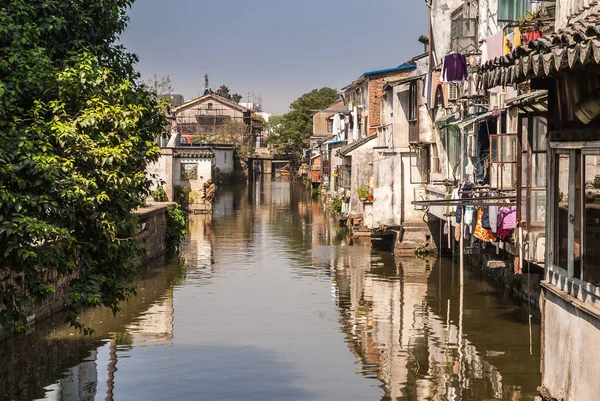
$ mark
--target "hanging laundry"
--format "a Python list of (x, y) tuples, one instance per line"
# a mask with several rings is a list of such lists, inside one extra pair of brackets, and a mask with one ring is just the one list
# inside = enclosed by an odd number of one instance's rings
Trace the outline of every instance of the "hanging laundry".
[(509, 34), (504, 37), (504, 52), (503, 50), (504, 55), (510, 54), (512, 51), (514, 39), (514, 32)]
[(464, 215), (464, 219), (463, 221), (465, 226), (472, 226), (474, 219), (473, 214), (474, 216), (474, 207), (472, 206), (465, 206)]
[(481, 222), (483, 228), (486, 229), (491, 229), (490, 220), (489, 210), (489, 206), (484, 206), (483, 209), (482, 221)]
[(522, 34), (520, 28), (516, 27), (514, 31), (513, 48), (513, 50), (521, 46), (522, 44)]
[(335, 114), (333, 118), (333, 125), (332, 130), (334, 131), (331, 133), (339, 139), (341, 139), (340, 136), (341, 119), (339, 114)]
[(485, 242), (492, 242), (497, 241), (493, 234), (491, 230), (483, 227), (483, 220), (484, 210), (479, 208), (478, 212), (476, 226), (473, 235), (477, 238)]
[(457, 53), (451, 53), (446, 56), (443, 61), (442, 78), (443, 82), (458, 82), (464, 80), (468, 74), (466, 57), (464, 55)]
[(523, 45), (527, 45), (530, 42), (534, 40), (536, 40), (542, 37), (542, 33), (540, 31), (536, 30), (532, 31), (530, 31), (525, 33), (525, 38), (523, 44)]
[(502, 30), (495, 34), (491, 36), (484, 39), (486, 45), (486, 49), (487, 57), (484, 59), (482, 55), (482, 63), (486, 62), (489, 60), (494, 60), (495, 58), (503, 56), (503, 45), (504, 33)]
[(515, 229), (517, 225), (516, 216), (516, 208), (503, 206), (499, 211), (497, 221), (497, 229), (496, 233), (499, 238), (503, 240), (506, 240), (511, 232), (511, 231)]
[(498, 210), (498, 206), (489, 206), (489, 222), (490, 228), (494, 234), (497, 232), (497, 226)]

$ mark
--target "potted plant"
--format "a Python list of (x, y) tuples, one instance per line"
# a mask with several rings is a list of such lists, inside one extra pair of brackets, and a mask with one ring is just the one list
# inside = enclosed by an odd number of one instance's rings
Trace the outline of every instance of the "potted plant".
[(369, 193), (368, 189), (364, 187), (360, 187), (356, 189), (356, 191), (358, 195), (360, 200), (363, 201), (363, 202), (367, 200)]
[(370, 194), (367, 196), (367, 200), (370, 202), (374, 201), (373, 200), (373, 196), (374, 195)]

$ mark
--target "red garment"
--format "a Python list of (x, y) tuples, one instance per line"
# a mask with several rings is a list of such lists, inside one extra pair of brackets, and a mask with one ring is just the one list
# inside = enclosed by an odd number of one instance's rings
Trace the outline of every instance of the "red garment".
[(538, 39), (542, 37), (542, 33), (541, 32), (536, 30), (537, 31), (531, 31), (526, 33), (525, 35), (525, 39), (524, 44), (526, 44), (534, 40)]

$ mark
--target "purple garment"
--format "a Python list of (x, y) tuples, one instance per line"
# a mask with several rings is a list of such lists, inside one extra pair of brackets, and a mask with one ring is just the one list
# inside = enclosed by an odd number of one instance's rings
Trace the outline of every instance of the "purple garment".
[(501, 207), (498, 213), (497, 224), (497, 237), (503, 240), (506, 240), (511, 232), (513, 230), (517, 227), (516, 212), (516, 207)]
[(453, 82), (460, 81), (464, 80), (467, 76), (467, 62), (465, 56), (457, 53), (448, 54), (444, 59), (442, 75), (445, 79), (446, 82)]

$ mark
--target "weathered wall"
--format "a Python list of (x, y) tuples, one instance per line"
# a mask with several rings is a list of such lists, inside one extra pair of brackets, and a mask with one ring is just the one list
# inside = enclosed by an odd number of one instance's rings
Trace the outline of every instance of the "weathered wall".
[(138, 229), (136, 233), (136, 237), (139, 242), (146, 247), (146, 252), (141, 258), (141, 262), (146, 262), (164, 254), (167, 250), (166, 236), (167, 220), (167, 208), (170, 203), (159, 203), (161, 204), (150, 205), (135, 212), (138, 219)]
[(552, 397), (566, 401), (590, 400), (597, 399), (600, 392), (600, 366), (597, 362), (600, 358), (600, 348), (594, 345), (600, 343), (600, 319), (589, 314), (574, 306), (569, 302), (550, 291), (543, 289), (541, 307), (543, 316), (542, 329), (542, 370), (543, 386), (548, 389)]
[(373, 175), (373, 147), (377, 144), (377, 140), (370, 140), (348, 154), (352, 158), (351, 165), (351, 187), (352, 189), (350, 198), (349, 213), (352, 214), (362, 214), (364, 210), (363, 202), (359, 198), (356, 189), (360, 187), (369, 187), (371, 179)]
[(403, 169), (401, 157), (398, 155), (377, 155), (373, 163), (374, 190), (373, 193), (374, 198), (373, 205), (373, 224), (371, 228), (378, 228), (384, 225), (389, 226), (401, 224), (402, 208), (402, 183)]
[(221, 101), (215, 96), (207, 96), (195, 102), (193, 101), (180, 107), (175, 110), (177, 125), (178, 129), (183, 129), (184, 133), (188, 128), (194, 130), (199, 130), (197, 117), (200, 116), (228, 117), (233, 120), (239, 122), (244, 122), (245, 109), (238, 106), (225, 100)]
[[(173, 158), (173, 185), (176, 186), (178, 185), (186, 188), (190, 188), (194, 194), (193, 197), (200, 196), (203, 190), (203, 185), (207, 180), (212, 178), (212, 158), (202, 157), (204, 158)], [(181, 163), (194, 163), (198, 165), (197, 179), (182, 179), (181, 174)]]
[(442, 58), (450, 52), (451, 44), (451, 13), (463, 4), (463, 0), (434, 0), (432, 3), (431, 13), (434, 56), (434, 63), (437, 64), (441, 62)]
[(221, 173), (228, 174), (232, 174), (234, 170), (234, 153), (233, 149), (223, 149), (215, 148), (214, 150), (215, 156), (214, 161), (215, 167), (219, 169)]
[[(169, 201), (173, 201), (173, 174), (172, 170), (173, 160), (173, 149), (167, 148), (160, 148), (160, 156), (158, 160), (147, 167), (147, 174), (150, 176), (154, 175), (158, 176), (158, 180), (163, 181), (165, 185), (163, 185)], [(158, 182), (154, 180), (152, 190), (156, 189)]]
[(344, 104), (341, 100), (332, 105), (326, 109), (322, 111), (316, 112), (313, 116), (313, 136), (323, 137), (327, 137), (333, 134), (328, 130), (328, 126), (327, 119), (336, 113), (328, 112), (326, 110), (345, 110), (346, 106)]
[(385, 78), (393, 77), (398, 78), (405, 78), (410, 75), (410, 71), (403, 72), (391, 72), (379, 74), (369, 79), (368, 88), (368, 98), (369, 102), (368, 117), (368, 123), (369, 127), (368, 134), (373, 136), (377, 131), (377, 127), (382, 126), (382, 118), (383, 112), (382, 107), (383, 89), (386, 84)]

